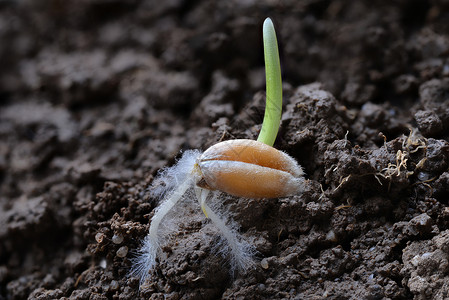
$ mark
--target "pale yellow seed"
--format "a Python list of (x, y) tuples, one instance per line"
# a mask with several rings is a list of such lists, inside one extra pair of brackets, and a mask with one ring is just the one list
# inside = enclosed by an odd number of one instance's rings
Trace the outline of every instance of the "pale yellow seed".
[(271, 198), (288, 196), (298, 194), (303, 189), (304, 183), (303, 172), (301, 168), (294, 159), (285, 153), (263, 143), (253, 140), (239, 139), (219, 143), (211, 147), (202, 154), (198, 160), (198, 165), (202, 175), (199, 185), (214, 190), (220, 190), (235, 196), (251, 198)]

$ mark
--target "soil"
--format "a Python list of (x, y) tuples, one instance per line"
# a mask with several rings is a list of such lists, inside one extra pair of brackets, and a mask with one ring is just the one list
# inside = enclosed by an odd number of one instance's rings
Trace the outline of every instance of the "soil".
[[(433, 299), (449, 299), (449, 2), (445, 0), (385, 1), (249, 1), (199, 1), (86, 0), (74, 1), (42, 0), (0, 1), (0, 256), (0, 299)], [(284, 84), (284, 109), (281, 127), (275, 146), (293, 156), (304, 168), (308, 184), (302, 195), (284, 198), (255, 200), (234, 198), (223, 203), (244, 236), (258, 250), (256, 267), (246, 273), (231, 274), (227, 258), (216, 254), (217, 233), (194, 203), (186, 203), (171, 245), (165, 247), (146, 289), (139, 290), (139, 280), (129, 275), (133, 256), (147, 232), (158, 199), (152, 195), (152, 182), (160, 168), (173, 165), (183, 149), (205, 149), (221, 140), (257, 137), (264, 111), (264, 72), (261, 27), (267, 15), (275, 21), (280, 47)]]

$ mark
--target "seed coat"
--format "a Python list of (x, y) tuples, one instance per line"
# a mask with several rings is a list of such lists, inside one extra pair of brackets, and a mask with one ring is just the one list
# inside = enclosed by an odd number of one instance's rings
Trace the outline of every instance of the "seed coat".
[(206, 182), (206, 187), (213, 190), (217, 189), (235, 196), (250, 198), (270, 198), (290, 196), (298, 193), (303, 189), (304, 185), (303, 171), (294, 159), (285, 153), (263, 143), (258, 141), (243, 139), (237, 139), (219, 143), (209, 148), (202, 154), (198, 160), (198, 165), (202, 176), (201, 180)]

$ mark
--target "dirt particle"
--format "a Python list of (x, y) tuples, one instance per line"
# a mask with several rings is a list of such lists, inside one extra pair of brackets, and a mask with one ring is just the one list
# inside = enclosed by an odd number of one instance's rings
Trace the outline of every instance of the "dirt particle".
[(439, 118), (437, 114), (432, 111), (418, 111), (415, 115), (415, 119), (418, 124), (418, 127), (424, 136), (429, 137), (439, 135), (443, 129), (443, 124)]
[(123, 235), (119, 234), (115, 234), (111, 237), (113, 238), (111, 239), (114, 244), (120, 244), (122, 243), (124, 239)]
[(123, 246), (121, 247), (117, 250), (116, 255), (121, 258), (125, 257), (128, 253), (128, 248), (127, 246)]

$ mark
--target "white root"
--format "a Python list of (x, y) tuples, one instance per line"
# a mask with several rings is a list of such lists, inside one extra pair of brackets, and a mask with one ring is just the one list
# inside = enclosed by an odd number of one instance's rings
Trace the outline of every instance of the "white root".
[[(254, 266), (254, 261), (253, 259), (255, 251), (253, 246), (244, 241), (236, 229), (237, 226), (232, 224), (228, 226), (229, 221), (224, 214), (218, 214), (208, 205), (206, 201), (211, 192), (203, 188), (195, 187), (194, 189), (199, 203), (204, 213), (217, 228), (224, 242), (213, 248), (223, 256), (230, 255), (231, 269), (232, 274), (238, 271), (244, 272)], [(149, 233), (145, 238), (133, 262), (133, 267), (130, 274), (140, 278), (140, 287), (144, 288), (146, 282), (150, 275), (150, 271), (154, 268), (162, 240), (159, 236), (158, 229), (164, 218), (176, 205), (183, 197), (186, 193), (188, 189), (192, 187), (195, 178), (193, 175), (187, 177), (183, 183), (166, 198), (156, 210), (151, 222)], [(220, 192), (212, 193), (213, 199), (218, 199)]]
[[(150, 239), (157, 241), (157, 232), (160, 224), (163, 218), (177, 203), (180, 200), (187, 190), (192, 184), (192, 178), (187, 178), (161, 205), (157, 208), (155, 213), (152, 219), (149, 234)], [(158, 243), (154, 244), (158, 246)]]
[[(219, 252), (225, 257), (229, 252), (231, 256), (231, 271), (233, 274), (238, 271), (245, 272), (254, 266), (254, 255), (256, 251), (253, 246), (244, 241), (244, 240), (237, 231), (236, 226), (228, 226), (227, 223), (229, 223), (225, 215), (223, 213), (221, 216), (213, 211), (206, 201), (209, 191), (206, 191), (201, 194), (202, 198), (199, 201), (205, 215), (209, 218), (219, 231), (221, 235), (224, 239), (226, 243), (219, 244), (220, 248)], [(212, 197), (217, 198), (218, 192), (214, 192)]]
[(157, 253), (160, 249), (160, 245), (158, 235), (158, 229), (163, 219), (177, 203), (191, 186), (192, 184), (192, 178), (188, 177), (180, 186), (169, 195), (156, 210), (151, 222), (149, 233), (145, 238), (142, 245), (137, 254), (137, 256), (134, 260), (133, 267), (130, 273), (140, 278), (140, 287), (144, 284), (149, 275), (149, 273), (156, 263)]

